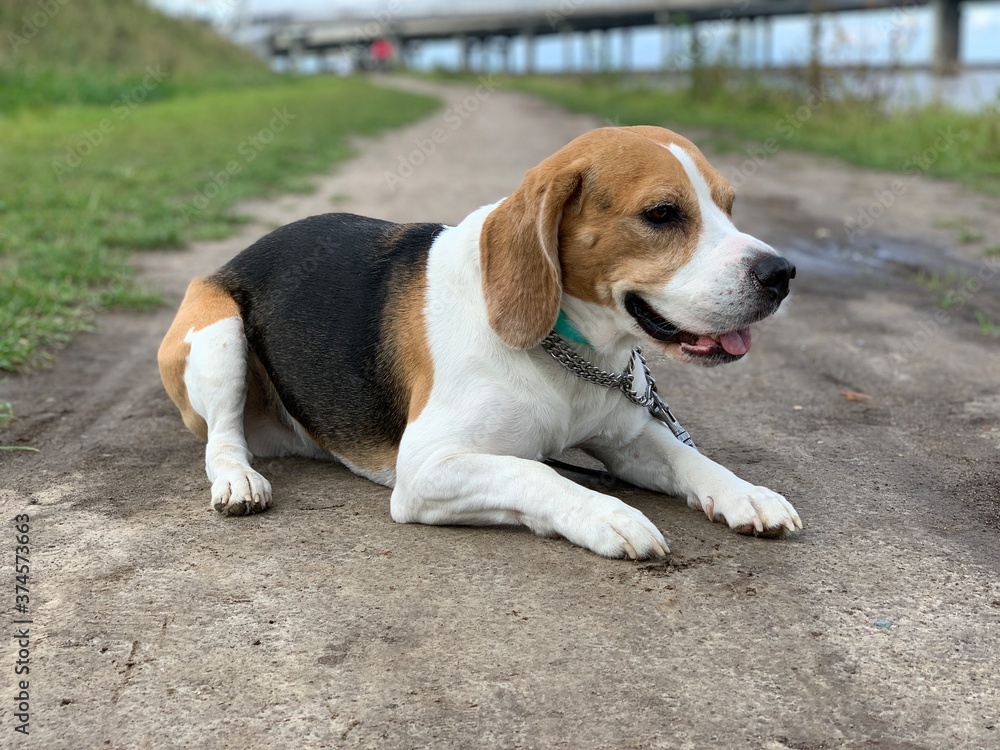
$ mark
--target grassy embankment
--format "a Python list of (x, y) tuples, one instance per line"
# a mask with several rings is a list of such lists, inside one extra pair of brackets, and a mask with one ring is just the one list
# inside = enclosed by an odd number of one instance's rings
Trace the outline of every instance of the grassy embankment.
[(196, 23), (165, 16), (150, 9), (142, 0), (4, 0), (0, 5), (0, 113), (28, 106), (45, 107), (62, 104), (107, 104), (141, 81), (147, 66), (158, 66), (170, 72), (170, 77), (149, 94), (149, 100), (167, 98), (183, 90), (272, 82), (276, 76), (248, 52), (224, 41), (209, 28)]
[[(130, 0), (76, 0), (61, 7), (21, 48), (0, 53), (0, 212), (0, 370), (20, 371), (43, 362), (52, 349), (91, 325), (96, 311), (109, 306), (147, 306), (156, 298), (133, 282), (127, 261), (128, 250), (180, 247), (192, 239), (223, 236), (242, 220), (229, 211), (238, 199), (304, 188), (304, 178), (349, 155), (348, 136), (373, 133), (426, 115), (438, 105), (433, 99), (382, 90), (356, 79), (286, 79), (270, 73), (263, 64), (198, 25), (167, 19)], [(36, 9), (35, 2), (0, 8), (0, 38), (22, 33), (25, 8)], [(53, 63), (69, 56), (73, 64)]]

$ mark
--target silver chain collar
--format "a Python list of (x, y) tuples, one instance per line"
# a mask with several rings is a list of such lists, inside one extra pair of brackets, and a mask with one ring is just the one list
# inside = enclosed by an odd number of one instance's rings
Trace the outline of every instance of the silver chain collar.
[[(694, 448), (696, 447), (690, 435), (673, 416), (667, 403), (662, 400), (657, 393), (655, 383), (639, 347), (633, 348), (627, 365), (621, 374), (611, 373), (598, 368), (576, 352), (553, 330), (541, 343), (542, 347), (558, 362), (577, 377), (604, 388), (620, 390), (630, 401), (648, 410), (651, 416), (667, 426), (678, 440)], [(641, 367), (646, 386), (643, 395), (638, 395), (633, 388), (637, 366)]]

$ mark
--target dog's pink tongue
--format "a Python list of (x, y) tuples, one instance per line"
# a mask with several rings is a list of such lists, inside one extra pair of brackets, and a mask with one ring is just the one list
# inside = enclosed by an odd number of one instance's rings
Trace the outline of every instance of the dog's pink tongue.
[(724, 334), (719, 337), (719, 343), (727, 353), (736, 356), (740, 356), (746, 354), (749, 350), (751, 346), (751, 334), (749, 328), (746, 328), (736, 331)]

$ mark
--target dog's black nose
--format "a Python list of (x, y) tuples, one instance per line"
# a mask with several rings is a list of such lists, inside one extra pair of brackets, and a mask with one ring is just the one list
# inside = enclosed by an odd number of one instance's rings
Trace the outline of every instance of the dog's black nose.
[(789, 280), (795, 277), (795, 267), (785, 259), (779, 256), (768, 254), (756, 261), (751, 268), (751, 272), (763, 288), (773, 293), (779, 300), (783, 300), (789, 293)]

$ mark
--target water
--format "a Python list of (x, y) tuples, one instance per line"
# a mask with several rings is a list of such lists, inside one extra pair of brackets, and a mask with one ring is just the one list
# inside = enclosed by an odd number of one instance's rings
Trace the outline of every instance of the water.
[[(962, 111), (978, 112), (988, 108), (1000, 108), (1000, 66), (996, 69), (972, 69), (950, 76), (938, 76), (925, 69), (894, 70), (873, 69), (862, 72), (844, 69), (826, 68), (822, 80), (830, 89), (832, 98), (856, 96), (880, 102), (890, 109), (906, 108), (937, 103)], [(782, 71), (768, 71), (750, 68), (728, 72), (730, 85), (738, 86), (742, 76), (759, 80), (778, 88), (801, 86), (806, 77), (805, 69), (794, 69)], [(646, 71), (634, 73), (634, 79), (668, 87), (683, 87), (689, 84), (689, 73), (685, 71), (673, 72)]]
[(1000, 70), (994, 69), (965, 70), (956, 76), (937, 76), (926, 70), (872, 71), (861, 77), (843, 74), (843, 82), (858, 93), (878, 92), (890, 106), (906, 106), (939, 103), (963, 110), (976, 111), (988, 106), (1000, 106)]

